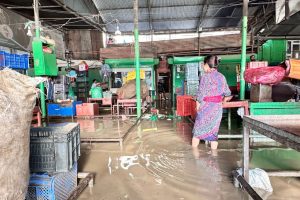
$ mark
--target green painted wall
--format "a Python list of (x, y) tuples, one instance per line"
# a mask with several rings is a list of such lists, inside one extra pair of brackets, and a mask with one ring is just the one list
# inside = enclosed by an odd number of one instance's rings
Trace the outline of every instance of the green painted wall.
[[(186, 65), (179, 65), (181, 69), (180, 73), (179, 71), (178, 73), (176, 69), (175, 78), (175, 91), (179, 89), (180, 89), (182, 93), (184, 92), (183, 89), (184, 89), (183, 86), (185, 78), (185, 72), (184, 74), (185, 66)], [(176, 64), (175, 66), (177, 66)]]
[(232, 87), (237, 85), (237, 81), (236, 78), (237, 80), (236, 66), (241, 63), (226, 63), (224, 64), (220, 64), (218, 68), (218, 71), (224, 75), (227, 81), (228, 85)]
[(269, 65), (272, 66), (277, 65), (282, 62), (286, 59), (286, 51), (287, 41), (285, 40), (267, 40), (258, 50), (258, 58), (259, 60), (268, 61)]
[[(128, 58), (124, 59), (105, 59), (105, 63), (109, 65), (110, 65), (111, 68), (128, 68), (128, 66), (133, 67), (134, 67), (135, 63), (133, 62), (136, 61), (132, 58)], [(158, 59), (150, 58), (140, 58), (140, 63), (141, 67), (146, 66), (153, 66), (158, 64), (159, 62), (159, 60)]]
[(100, 77), (99, 68), (90, 68), (88, 71), (88, 76), (89, 84), (90, 88), (94, 79), (95, 79), (100, 82), (102, 82), (102, 77)]

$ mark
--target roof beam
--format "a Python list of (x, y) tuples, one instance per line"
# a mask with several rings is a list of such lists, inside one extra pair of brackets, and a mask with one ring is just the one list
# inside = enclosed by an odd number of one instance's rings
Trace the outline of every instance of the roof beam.
[[(19, 9), (28, 9), (32, 10), (34, 8), (31, 6), (10, 6), (6, 8), (10, 9), (14, 9), (12, 10)], [(45, 8), (62, 8), (59, 6), (39, 6), (39, 8), (42, 8), (40, 9)]]
[[(152, 9), (163, 8), (168, 8), (185, 7), (192, 7), (199, 6), (203, 6), (206, 4), (183, 4), (179, 5), (174, 5), (158, 6), (151, 6)], [(99, 8), (99, 10), (103, 11), (107, 11), (124, 10), (131, 10), (134, 8), (130, 7), (122, 7), (118, 8), (104, 9)], [(224, 6), (224, 4), (223, 3), (219, 4), (215, 4), (217, 3), (213, 4), (210, 5), (214, 6)], [(148, 9), (148, 7), (139, 7), (139, 9)]]
[[(106, 30), (96, 22), (93, 20), (92, 20), (89, 18), (78, 13), (78, 11), (74, 11), (74, 10), (68, 7), (69, 6), (63, 3), (59, 0), (50, 0), (60, 6), (65, 10), (69, 12), (77, 17), (79, 17), (83, 19), (83, 21), (90, 25), (96, 29), (100, 31), (102, 31), (106, 32)], [(91, 14), (93, 14), (92, 12)]]
[(148, 11), (149, 15), (149, 24), (150, 30), (152, 33), (153, 27), (152, 23), (151, 10), (151, 0), (147, 0)]
[(199, 22), (198, 20), (197, 30), (196, 30), (198, 33), (201, 26), (203, 23), (204, 17), (205, 17), (208, 10), (209, 4), (208, 6), (209, 1), (208, 3), (209, 0), (205, 0), (205, 2), (203, 6), (202, 7), (201, 12), (199, 16)]
[[(161, 30), (157, 30), (152, 33), (155, 34), (170, 34), (187, 33), (195, 33), (196, 29), (171, 29), (173, 30), (167, 29), (163, 29)], [(207, 32), (222, 31), (240, 31), (240, 28), (232, 27), (218, 27), (214, 28), (203, 28), (203, 32)], [(122, 35), (132, 35), (132, 31), (122, 31)], [(145, 35), (149, 35), (149, 31), (145, 30), (141, 30), (140, 33), (141, 34)], [(114, 31), (110, 32), (107, 33), (114, 33)]]
[[(197, 17), (191, 17), (189, 18), (173, 18), (157, 19), (151, 19), (152, 24), (154, 22), (160, 22), (177, 21), (195, 21), (200, 19)], [(227, 20), (234, 19), (240, 19), (240, 17), (205, 17), (203, 18), (202, 19), (202, 20), (207, 19), (229, 19)], [(132, 23), (132, 21), (130, 20), (119, 20), (119, 23)], [(150, 22), (147, 20), (139, 20), (139, 22), (145, 23), (146, 22)]]

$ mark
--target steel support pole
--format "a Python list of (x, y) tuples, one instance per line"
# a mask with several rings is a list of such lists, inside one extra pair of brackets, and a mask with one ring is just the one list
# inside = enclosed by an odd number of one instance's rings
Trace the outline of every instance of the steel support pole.
[(138, 0), (134, 0), (134, 4), (133, 8), (134, 12), (134, 36), (135, 42), (134, 46), (135, 52), (135, 59), (136, 77), (136, 91), (137, 109), (137, 117), (138, 119), (141, 115), (141, 102), (140, 83), (140, 59), (139, 44), (139, 40), (138, 21)]
[(174, 108), (175, 108), (176, 102), (176, 65), (173, 64), (172, 67), (172, 103), (173, 101), (172, 106)]
[(245, 99), (245, 83), (244, 76), (246, 65), (246, 58), (247, 32), (248, 14), (248, 6), (249, 0), (243, 0), (243, 10), (242, 27), (242, 44), (241, 61), (241, 66), (240, 83), (240, 99), (243, 100)]
[(151, 70), (152, 84), (152, 100), (155, 100), (156, 98), (156, 79), (155, 74), (156, 76), (154, 67), (153, 65)]
[(231, 118), (232, 114), (231, 116), (231, 108), (228, 108), (228, 130), (231, 130), (231, 120), (232, 122)]
[[(34, 12), (35, 26), (35, 31), (36, 39), (39, 39), (40, 37), (40, 30), (39, 13), (39, 0), (34, 0), (33, 3)], [(40, 92), (41, 107), (42, 113), (42, 118), (45, 118), (46, 116), (46, 106), (45, 95), (44, 84), (43, 82), (39, 84)]]
[(250, 142), (249, 135), (250, 137), (250, 132), (249, 128), (244, 126), (243, 131), (243, 174), (244, 178), (248, 183), (249, 181), (249, 168), (250, 146)]

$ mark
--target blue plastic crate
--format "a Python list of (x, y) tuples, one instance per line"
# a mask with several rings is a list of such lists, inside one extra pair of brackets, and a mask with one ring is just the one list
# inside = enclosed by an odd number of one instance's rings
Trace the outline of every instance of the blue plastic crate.
[(10, 59), (11, 61), (10, 56), (12, 54), (8, 53), (5, 52), (4, 55), (5, 61), (4, 59), (5, 63), (4, 63), (6, 67), (10, 66)]
[(10, 54), (10, 62), (15, 62), (15, 56), (17, 55), (14, 54)]
[(78, 104), (82, 104), (82, 102), (80, 101), (75, 101), (70, 104), (59, 104), (51, 103), (47, 104), (48, 117), (49, 115), (51, 117), (55, 116), (68, 117), (72, 117), (76, 115), (76, 105)]
[(62, 173), (57, 173), (52, 175), (46, 174), (31, 174), (27, 193), (26, 198), (26, 200), (67, 200), (73, 190), (76, 188), (77, 184), (77, 163), (75, 163), (71, 171)]
[(6, 66), (5, 65), (5, 52), (4, 51), (0, 51), (0, 67)]
[(20, 56), (20, 68), (24, 69), (28, 69), (29, 67), (29, 58), (27, 54), (24, 54)]

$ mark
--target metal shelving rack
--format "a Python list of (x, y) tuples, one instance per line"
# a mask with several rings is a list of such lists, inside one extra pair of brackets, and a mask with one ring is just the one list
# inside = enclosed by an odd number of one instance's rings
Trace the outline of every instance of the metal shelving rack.
[(82, 72), (78, 72), (76, 82), (77, 87), (76, 94), (77, 92), (77, 97), (78, 101), (88, 102), (87, 101), (89, 93), (89, 86), (88, 71), (84, 71)]

